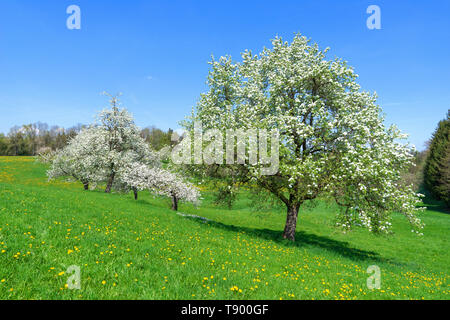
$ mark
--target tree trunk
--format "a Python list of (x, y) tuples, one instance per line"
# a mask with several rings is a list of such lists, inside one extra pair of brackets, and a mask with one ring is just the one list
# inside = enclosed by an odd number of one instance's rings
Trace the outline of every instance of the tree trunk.
[(133, 189), (134, 197), (135, 200), (138, 200), (138, 192), (136, 188), (131, 188)]
[(89, 183), (87, 182), (83, 182), (84, 190), (89, 190)]
[(111, 191), (112, 185), (114, 181), (115, 175), (114, 171), (110, 176), (108, 180), (106, 190), (105, 188), (105, 193), (110, 193)]
[(299, 208), (301, 204), (290, 204), (287, 209), (287, 216), (286, 223), (283, 234), (283, 238), (293, 241), (295, 241), (295, 235)]
[(174, 196), (172, 193), (172, 210), (177, 211), (178, 211), (178, 200), (175, 194)]

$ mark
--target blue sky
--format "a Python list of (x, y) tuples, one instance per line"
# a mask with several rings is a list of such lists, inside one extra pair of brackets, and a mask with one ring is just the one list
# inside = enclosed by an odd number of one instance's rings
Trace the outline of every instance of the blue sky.
[[(40, 121), (67, 127), (80, 123), (90, 123), (95, 113), (107, 105), (107, 99), (99, 94), (105, 90), (112, 93), (123, 92), (122, 103), (135, 115), (137, 124), (141, 126), (155, 125), (164, 129), (178, 127), (177, 123), (190, 113), (205, 85), (210, 57), (231, 54), (236, 60), (246, 48), (258, 52), (277, 35), (291, 41), (295, 32), (300, 32), (325, 47), (331, 47), (330, 57), (338, 56), (348, 61), (360, 76), (359, 82), (365, 90), (376, 91), (386, 116), (387, 124), (396, 123), (402, 131), (410, 134), (410, 140), (420, 150), (450, 106), (450, 1), (381, 1), (321, 0), (301, 1), (181, 1), (45, 0), (1, 0), (0, 6), (0, 132), (8, 132), (11, 126)], [(66, 26), (66, 8), (73, 3), (81, 8), (81, 30), (68, 30)], [(366, 8), (373, 3), (381, 8), (381, 30), (368, 30)]]

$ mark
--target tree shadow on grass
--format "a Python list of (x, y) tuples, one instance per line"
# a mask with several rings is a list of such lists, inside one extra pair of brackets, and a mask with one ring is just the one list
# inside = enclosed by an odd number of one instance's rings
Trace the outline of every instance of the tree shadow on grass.
[[(283, 246), (287, 247), (308, 248), (306, 247), (319, 248), (334, 253), (346, 258), (356, 261), (368, 261), (380, 263), (387, 263), (400, 266), (402, 264), (391, 259), (380, 257), (378, 253), (371, 251), (362, 250), (357, 248), (351, 247), (348, 242), (339, 241), (326, 237), (316, 235), (302, 231), (296, 231), (296, 241), (292, 242), (287, 240), (282, 237), (282, 232), (269, 229), (259, 229), (225, 224), (220, 222), (210, 220), (206, 223), (210, 226), (220, 229), (235, 232), (240, 232), (250, 236), (271, 241)], [(203, 224), (206, 222), (193, 218), (189, 218), (192, 220)]]
[(439, 201), (433, 198), (433, 197), (430, 192), (425, 189), (422, 187), (420, 191), (420, 193), (424, 194), (426, 196), (422, 199), (423, 207), (425, 207), (429, 210), (431, 210), (446, 214), (450, 214), (450, 208), (446, 207), (443, 201)]

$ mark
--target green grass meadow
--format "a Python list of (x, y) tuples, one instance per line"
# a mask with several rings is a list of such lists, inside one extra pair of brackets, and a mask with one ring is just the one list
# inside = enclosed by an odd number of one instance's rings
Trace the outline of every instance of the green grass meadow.
[[(208, 221), (178, 215), (169, 209), (169, 199), (157, 198), (141, 191), (139, 201), (134, 201), (132, 194), (104, 194), (102, 190), (84, 191), (81, 184), (60, 181), (47, 182), (45, 165), (38, 163), (31, 157), (0, 157), (0, 299), (313, 299), (449, 299), (450, 244), (450, 214), (435, 202), (420, 216), (426, 225), (423, 237), (415, 236), (404, 217), (394, 213), (393, 223), (395, 235), (389, 236), (377, 236), (360, 229), (344, 234), (333, 226), (336, 207), (323, 201), (314, 206), (301, 209), (295, 244), (284, 240), (281, 236), (286, 216), (283, 208), (259, 211), (252, 210), (248, 195), (243, 191), (232, 210), (214, 205), (211, 193), (204, 189), (202, 204), (198, 208), (182, 204), (179, 212), (206, 217)], [(65, 272), (72, 264), (81, 268), (81, 290), (70, 290), (66, 284), (70, 275)], [(381, 288), (369, 290), (367, 286), (367, 267), (377, 265), (381, 271)]]

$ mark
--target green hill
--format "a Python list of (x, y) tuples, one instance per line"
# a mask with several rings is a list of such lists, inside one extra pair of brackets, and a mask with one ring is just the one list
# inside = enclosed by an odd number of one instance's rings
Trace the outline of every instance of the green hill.
[[(170, 210), (168, 200), (141, 193), (137, 202), (131, 195), (105, 194), (101, 191), (84, 191), (81, 185), (62, 181), (48, 182), (45, 173), (47, 167), (28, 157), (16, 158), (0, 157), (0, 299), (449, 299), (450, 238), (450, 215), (438, 206), (431, 207), (421, 216), (426, 225), (423, 238), (413, 234), (406, 220), (399, 215), (393, 215), (395, 236), (375, 236), (364, 230), (356, 230), (344, 235), (333, 224), (335, 207), (324, 202), (301, 211), (295, 244), (283, 241), (281, 235), (286, 213), (282, 210), (253, 211), (246, 193), (241, 194), (234, 210), (214, 206), (211, 195), (204, 191), (205, 199), (199, 208), (181, 204), (180, 213), (204, 216), (207, 220), (181, 216)], [(65, 284), (70, 275), (65, 273), (71, 264), (81, 267), (81, 290), (69, 290)], [(366, 271), (370, 265), (377, 265), (381, 271), (381, 289), (369, 290), (366, 285), (369, 275)]]

